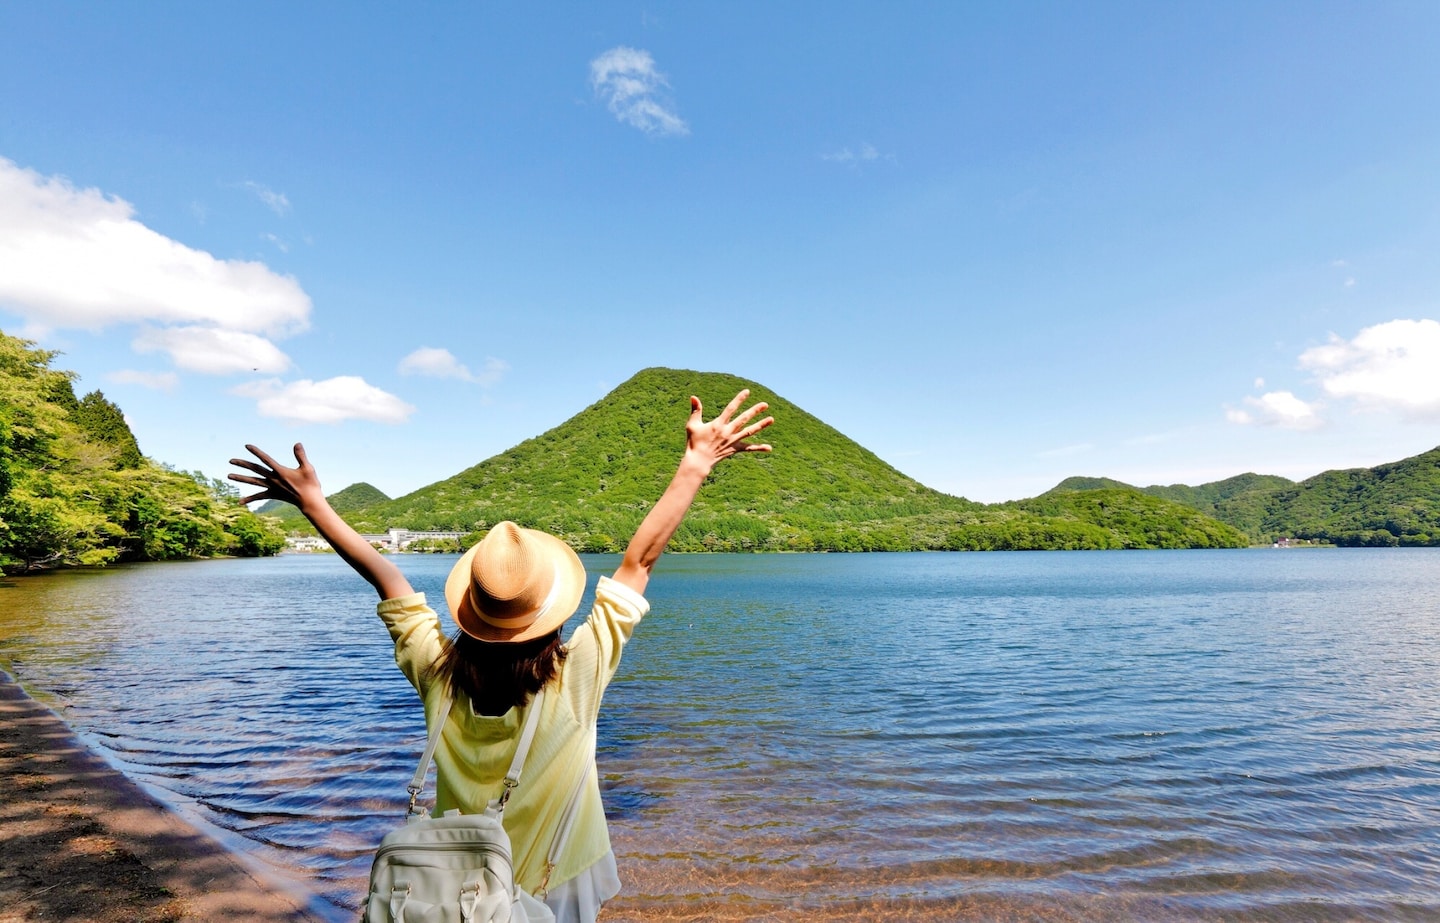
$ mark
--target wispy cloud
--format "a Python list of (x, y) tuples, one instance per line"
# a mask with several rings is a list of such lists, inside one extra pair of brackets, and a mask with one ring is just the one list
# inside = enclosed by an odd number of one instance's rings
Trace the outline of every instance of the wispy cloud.
[(422, 347), (405, 356), (399, 363), (398, 370), (401, 374), (461, 380), (487, 387), (498, 383), (509, 368), (508, 362), (492, 357), (486, 358), (479, 372), (472, 372), (468, 366), (462, 363), (446, 348)]
[(663, 74), (658, 71), (649, 52), (620, 45), (603, 53), (590, 62), (591, 84), (597, 97), (604, 99), (609, 109), (619, 121), (652, 135), (688, 135), (690, 127), (674, 111), (674, 104), (668, 97), (669, 85)]
[(253, 181), (245, 181), (242, 185), (254, 195), (278, 216), (283, 217), (290, 211), (291, 205), (285, 193), (275, 192), (263, 184)]
[(1036, 453), (1036, 457), (1044, 458), (1067, 457), (1085, 453), (1094, 449), (1096, 447), (1091, 443), (1083, 443), (1081, 444), (1074, 444), (1042, 451)]
[(362, 420), (399, 425), (407, 420), (416, 409), (397, 397), (371, 385), (362, 378), (354, 376), (339, 376), (321, 381), (305, 379), (287, 383), (274, 379), (246, 383), (231, 390), (233, 394), (255, 398), (260, 415), (299, 423), (332, 424), (350, 420)]
[(172, 391), (179, 383), (179, 377), (174, 372), (147, 372), (135, 370), (119, 370), (106, 375), (108, 380), (118, 384), (128, 384), (148, 388), (153, 390)]
[(824, 152), (819, 156), (825, 161), (845, 165), (856, 165), (880, 160), (882, 155), (872, 144), (863, 143), (853, 150), (849, 145), (834, 151)]
[(63, 177), (47, 177), (0, 157), (0, 303), (41, 329), (69, 328), (96, 329), (122, 323), (200, 324), (279, 337), (307, 328), (312, 302), (293, 277), (277, 274), (260, 262), (218, 259), (151, 230), (135, 219), (133, 205), (95, 189), (78, 189)]

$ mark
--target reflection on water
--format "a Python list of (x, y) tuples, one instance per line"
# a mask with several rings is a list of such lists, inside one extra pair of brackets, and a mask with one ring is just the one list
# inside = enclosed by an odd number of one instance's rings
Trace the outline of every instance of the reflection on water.
[[(600, 729), (600, 766), (626, 891), (606, 912), (611, 919), (883, 918), (892, 919), (1435, 919), (1440, 909), (1440, 700), (1433, 667), (1440, 658), (1440, 551), (1407, 550), (667, 557), (650, 588), (654, 612), (641, 627), (607, 699)], [(126, 770), (342, 908), (356, 905), (375, 843), (396, 821), (425, 730), (413, 692), (398, 672), (369, 588), (332, 556), (154, 565), (18, 579), (0, 591), (0, 659)], [(396, 558), (435, 603), (453, 556)], [(587, 557), (591, 577), (614, 569), (616, 558)]]

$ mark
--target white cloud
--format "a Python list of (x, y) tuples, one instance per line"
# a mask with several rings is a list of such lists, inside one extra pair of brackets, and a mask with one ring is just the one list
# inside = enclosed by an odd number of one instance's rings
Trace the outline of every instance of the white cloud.
[(503, 376), (510, 368), (509, 364), (502, 360), (492, 357), (487, 357), (484, 361), (481, 371), (473, 376), (473, 380), (477, 383), (487, 387), (498, 383)]
[(270, 341), (254, 334), (209, 327), (188, 326), (143, 330), (131, 344), (138, 352), (145, 353), (159, 351), (167, 353), (178, 368), (208, 374), (226, 374), (255, 371), (271, 374), (285, 371), (291, 364), (289, 358)]
[(289, 253), (289, 247), (288, 242), (273, 233), (266, 233), (261, 235), (262, 239), (266, 240), (276, 247), (282, 252)]
[(874, 146), (868, 143), (862, 143), (856, 151), (847, 146), (835, 151), (821, 154), (821, 159), (830, 162), (852, 165), (866, 162), (870, 162), (880, 159), (880, 153)]
[(621, 46), (606, 51), (590, 62), (592, 88), (598, 97), (605, 99), (608, 107), (618, 120), (653, 135), (688, 135), (688, 125), (673, 110), (673, 104), (665, 97), (669, 86), (664, 76), (657, 70), (653, 59), (647, 51)]
[(401, 374), (469, 380), (470, 376), (468, 368), (459, 362), (457, 358), (446, 349), (440, 348), (422, 347), (405, 356), (399, 364), (398, 370)]
[(1227, 408), (1226, 415), (1231, 422), (1244, 425), (1253, 424), (1299, 430), (1309, 430), (1323, 425), (1323, 419), (1318, 415), (1319, 404), (1307, 403), (1289, 391), (1273, 391), (1258, 397), (1246, 397), (1243, 402), (1250, 410)]
[(1332, 335), (1328, 344), (1308, 349), (1299, 358), (1300, 367), (1313, 371), (1325, 393), (1332, 397), (1352, 400), (1365, 409), (1393, 410), (1413, 419), (1431, 421), (1440, 420), (1440, 322), (1430, 319), (1410, 320), (1398, 319), (1363, 329), (1350, 341)]
[(1127, 446), (1136, 446), (1157, 445), (1168, 441), (1172, 439), (1176, 436), (1176, 432), (1171, 432), (1151, 433), (1127, 438), (1123, 440), (1123, 444)]
[(404, 423), (416, 409), (397, 397), (371, 385), (357, 376), (339, 376), (318, 382), (306, 379), (286, 384), (274, 379), (243, 384), (232, 389), (232, 393), (257, 399), (257, 412), (262, 416), (303, 423), (327, 424), (356, 419), (392, 424)]
[(269, 208), (279, 216), (283, 217), (289, 212), (291, 205), (285, 194), (275, 192), (263, 184), (253, 181), (247, 181), (242, 185), (250, 191)]
[(135, 220), (131, 204), (93, 189), (78, 189), (63, 177), (46, 177), (0, 157), (0, 306), (22, 316), (35, 327), (99, 329), (112, 324), (140, 322), (199, 324), (277, 336), (305, 329), (312, 302), (293, 277), (277, 274), (260, 262), (219, 259), (163, 236)]
[(458, 379), (488, 387), (497, 383), (509, 368), (508, 362), (492, 357), (487, 357), (479, 373), (473, 372), (445, 348), (422, 347), (404, 357), (397, 368), (400, 373), (406, 375), (418, 375), (430, 377)]
[(179, 383), (178, 376), (172, 372), (147, 372), (135, 370), (120, 370), (107, 374), (107, 379), (118, 384), (131, 384), (155, 390), (172, 391)]
[(1067, 457), (1085, 453), (1094, 449), (1093, 443), (1084, 443), (1082, 444), (1075, 444), (1037, 452), (1036, 456), (1042, 458)]

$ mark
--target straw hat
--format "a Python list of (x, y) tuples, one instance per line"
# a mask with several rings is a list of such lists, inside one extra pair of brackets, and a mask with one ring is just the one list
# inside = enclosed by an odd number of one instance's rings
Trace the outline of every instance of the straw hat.
[(576, 611), (585, 588), (585, 570), (575, 551), (559, 539), (539, 530), (523, 529), (507, 520), (498, 524), (457, 562), (446, 580), (445, 597), (453, 618), (464, 633), (481, 640), (495, 642), (520, 642), (540, 637), (557, 629)]

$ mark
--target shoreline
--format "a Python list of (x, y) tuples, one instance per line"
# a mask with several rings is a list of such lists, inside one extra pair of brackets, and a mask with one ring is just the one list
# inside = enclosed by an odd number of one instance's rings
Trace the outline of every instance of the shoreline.
[(0, 808), (0, 895), (0, 921), (35, 919), (148, 923), (176, 923), (214, 919), (243, 919), (265, 923), (322, 923), (323, 918), (308, 907), (309, 897), (263, 875), (226, 847), (150, 795), (83, 742), (58, 714), (31, 696), (9, 672), (0, 669), (0, 788), (11, 795)]

